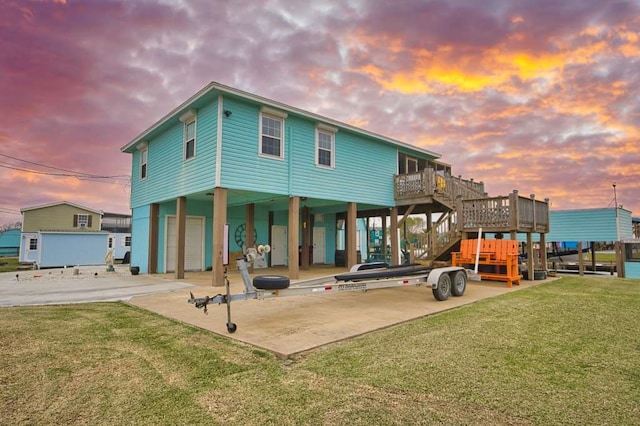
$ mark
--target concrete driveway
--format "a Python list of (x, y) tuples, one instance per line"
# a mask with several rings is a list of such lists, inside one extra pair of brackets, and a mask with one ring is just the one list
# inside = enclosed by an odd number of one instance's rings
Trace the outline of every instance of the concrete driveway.
[(106, 272), (106, 266), (57, 269), (48, 269), (7, 273), (0, 273), (0, 307), (35, 305), (80, 303), (89, 302), (125, 301), (137, 296), (164, 293), (176, 290), (194, 287), (191, 283), (168, 280), (163, 277), (144, 275), (133, 276), (129, 273), (128, 266), (122, 266), (116, 265), (115, 272)]

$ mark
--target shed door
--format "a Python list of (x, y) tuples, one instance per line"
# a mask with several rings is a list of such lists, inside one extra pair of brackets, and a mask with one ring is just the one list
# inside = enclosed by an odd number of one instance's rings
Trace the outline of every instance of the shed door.
[[(199, 271), (204, 270), (204, 240), (205, 226), (203, 217), (186, 217), (186, 224), (185, 247), (185, 270), (190, 271)], [(176, 216), (169, 216), (167, 222), (167, 229), (165, 265), (165, 272), (171, 272), (175, 271), (176, 259)]]

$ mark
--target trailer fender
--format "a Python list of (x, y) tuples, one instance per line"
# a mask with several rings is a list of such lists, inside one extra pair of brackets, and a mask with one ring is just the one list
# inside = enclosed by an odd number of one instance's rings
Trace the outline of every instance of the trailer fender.
[(465, 271), (466, 274), (465, 268), (458, 266), (447, 267), (437, 268), (433, 269), (429, 274), (427, 278), (427, 285), (431, 286), (432, 290), (438, 287), (438, 281), (441, 275), (445, 273), (448, 274), (458, 271)]

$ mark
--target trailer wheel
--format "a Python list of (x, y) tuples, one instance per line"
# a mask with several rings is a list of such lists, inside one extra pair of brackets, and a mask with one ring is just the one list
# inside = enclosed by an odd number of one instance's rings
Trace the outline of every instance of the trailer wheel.
[(289, 287), (290, 281), (288, 277), (280, 276), (268, 275), (263, 276), (256, 276), (253, 280), (253, 285), (256, 289), (267, 290), (276, 290), (285, 289)]
[(446, 273), (442, 273), (438, 279), (438, 283), (437, 288), (432, 289), (433, 294), (436, 299), (440, 301), (444, 301), (447, 300), (451, 293), (451, 288), (452, 286), (451, 281), (451, 277)]
[(236, 324), (232, 322), (228, 322), (227, 325), (227, 329), (230, 334), (231, 334), (235, 333), (237, 329), (237, 325)]
[(451, 294), (458, 297), (463, 295), (466, 289), (467, 283), (467, 277), (465, 271), (458, 271), (452, 274), (453, 277), (452, 280)]

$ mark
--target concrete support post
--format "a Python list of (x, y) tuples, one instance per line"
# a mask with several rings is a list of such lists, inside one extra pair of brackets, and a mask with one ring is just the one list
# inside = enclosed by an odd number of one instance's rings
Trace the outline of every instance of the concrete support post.
[(224, 238), (224, 227), (227, 222), (227, 189), (218, 187), (214, 189), (213, 210), (213, 239), (212, 262), (212, 286), (224, 286), (224, 276), (223, 253), (225, 243)]

